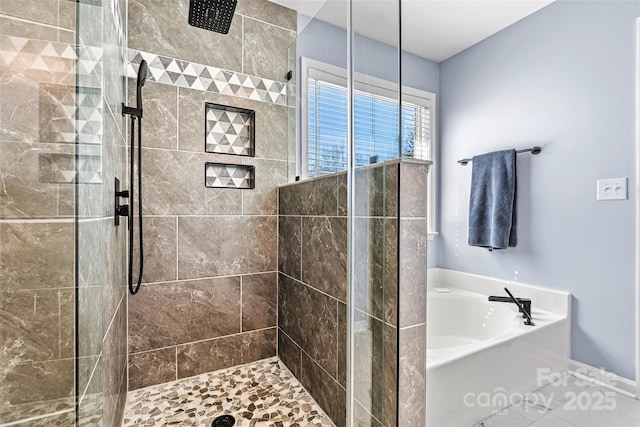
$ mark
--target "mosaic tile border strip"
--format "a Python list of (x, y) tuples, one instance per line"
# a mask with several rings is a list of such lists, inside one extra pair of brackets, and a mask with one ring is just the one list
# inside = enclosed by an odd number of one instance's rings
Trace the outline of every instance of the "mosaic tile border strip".
[(286, 106), (287, 102), (287, 84), (272, 80), (226, 70), (211, 66), (190, 62), (133, 49), (129, 49), (129, 61), (127, 72), (129, 78), (136, 78), (138, 66), (142, 59), (146, 60), (149, 68), (148, 80), (160, 83), (222, 94)]
[(176, 381), (153, 386), (129, 392), (124, 418), (123, 427), (136, 426), (158, 426), (162, 425), (201, 426), (211, 425), (214, 418), (221, 415), (231, 415), (235, 417), (237, 427), (261, 426), (268, 427), (284, 426), (335, 427), (333, 423), (293, 375), (276, 356), (249, 364), (230, 368)]
[(65, 43), (52, 42), (13, 36), (0, 36), (0, 67), (10, 67), (14, 70), (31, 70), (70, 74), (76, 72), (76, 66), (79, 74), (87, 76), (92, 74), (101, 75), (101, 61), (103, 54), (103, 49), (99, 47), (88, 47)]

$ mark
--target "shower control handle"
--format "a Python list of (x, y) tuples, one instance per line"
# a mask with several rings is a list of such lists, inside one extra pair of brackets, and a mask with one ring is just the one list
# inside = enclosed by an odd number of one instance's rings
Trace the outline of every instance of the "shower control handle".
[(116, 217), (121, 217), (119, 216), (128, 217), (129, 215), (129, 206), (127, 205), (120, 205), (117, 210), (116, 215)]
[(116, 227), (119, 226), (121, 216), (128, 217), (129, 215), (129, 205), (120, 205), (120, 198), (129, 198), (129, 190), (120, 190), (120, 182), (118, 178), (115, 178), (114, 199), (114, 224)]

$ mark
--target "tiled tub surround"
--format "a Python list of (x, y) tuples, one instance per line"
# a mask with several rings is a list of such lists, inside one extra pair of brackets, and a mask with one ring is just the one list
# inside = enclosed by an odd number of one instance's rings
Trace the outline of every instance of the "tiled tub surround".
[[(356, 296), (355, 346), (358, 350), (354, 355), (356, 403), (354, 408), (356, 416), (363, 425), (395, 426), (396, 353), (400, 358), (400, 425), (425, 425), (426, 307), (427, 176), (429, 167), (427, 163), (403, 159), (358, 169), (355, 174), (356, 207), (355, 216)], [(346, 395), (347, 243), (347, 197), (346, 174), (340, 173), (286, 185), (279, 188), (279, 249), (278, 330), (279, 356), (338, 426), (345, 426)], [(397, 350), (397, 295), (400, 295), (400, 348)]]
[(238, 427), (259, 425), (267, 427), (299, 426), (314, 427), (335, 427), (332, 422), (291, 373), (277, 357), (264, 360), (167, 383), (140, 389), (131, 393), (128, 402), (123, 426), (127, 427), (140, 425), (151, 426), (169, 425), (194, 426), (210, 426), (215, 418), (221, 415), (234, 415)]
[[(143, 90), (144, 102), (142, 163), (145, 267), (144, 282), (139, 294), (129, 299), (129, 389), (133, 390), (275, 356), (277, 345), (277, 186), (287, 182), (288, 163), (288, 107), (286, 101), (286, 80), (287, 48), (295, 39), (296, 17), (294, 12), (264, 0), (240, 0), (228, 36), (188, 26), (188, 1), (129, 0), (129, 33), (130, 77), (135, 76), (137, 64), (143, 57), (149, 63), (150, 76)], [(255, 157), (205, 153), (205, 103), (255, 110)], [(253, 166), (255, 189), (205, 188), (204, 166), (207, 162)]]
[[(122, 55), (120, 2), (106, 2), (102, 5), (67, 0), (46, 1), (0, 1), (0, 188), (0, 334), (4, 348), (0, 360), (0, 424), (73, 426), (75, 422), (75, 397), (80, 395), (79, 420), (90, 425), (119, 425), (126, 395), (126, 319), (123, 271), (120, 264), (124, 256), (123, 234), (114, 229), (109, 195), (112, 190), (114, 174), (124, 175), (122, 126), (116, 106), (123, 100)], [(85, 36), (84, 25), (106, 29), (95, 39), (81, 37), (81, 44), (76, 46), (76, 32)], [(89, 401), (104, 409), (92, 411), (90, 423), (85, 416)], [(80, 257), (75, 261), (76, 244)], [(76, 28), (77, 17), (83, 28)]]

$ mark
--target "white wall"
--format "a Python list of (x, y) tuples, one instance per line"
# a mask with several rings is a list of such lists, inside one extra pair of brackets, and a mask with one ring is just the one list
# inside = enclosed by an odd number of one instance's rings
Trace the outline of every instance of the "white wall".
[[(431, 246), (437, 251), (436, 266), (566, 290), (573, 294), (572, 358), (595, 367), (601, 367), (628, 378), (635, 379), (635, 168), (635, 22), (640, 13), (640, 1), (558, 1), (442, 63), (440, 71), (440, 234)], [(458, 159), (498, 149), (528, 147), (542, 145), (543, 151), (539, 156), (523, 155), (518, 157), (519, 244), (517, 248), (492, 252), (467, 245), (468, 206), (471, 166), (459, 166)], [(596, 202), (596, 179), (629, 176), (629, 201)]]

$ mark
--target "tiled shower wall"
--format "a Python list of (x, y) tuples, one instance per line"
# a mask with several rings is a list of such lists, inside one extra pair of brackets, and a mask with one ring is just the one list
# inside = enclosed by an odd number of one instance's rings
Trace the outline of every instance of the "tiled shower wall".
[[(0, 255), (1, 292), (0, 327), (3, 351), (0, 357), (0, 423), (15, 422), (19, 425), (54, 425), (71, 426), (75, 424), (75, 396), (79, 396), (80, 422), (92, 425), (119, 425), (126, 395), (126, 302), (124, 296), (124, 234), (113, 227), (112, 200), (114, 174), (124, 171), (123, 133), (119, 110), (123, 95), (124, 0), (116, 2), (58, 0), (54, 1), (0, 1)], [(91, 420), (84, 418), (91, 406)], [(82, 256), (75, 260), (76, 249)]]
[[(427, 166), (424, 162), (396, 160), (357, 170), (355, 174), (355, 227), (354, 254), (356, 261), (354, 344), (355, 414), (361, 425), (396, 426), (396, 354), (399, 353), (400, 425), (425, 425), (426, 312)], [(279, 356), (338, 426), (345, 426), (346, 397), (347, 289), (347, 197), (346, 174), (342, 173), (283, 186), (279, 193), (279, 307), (278, 326)], [(397, 353), (397, 327), (398, 291), (400, 295), (400, 349)]]
[[(143, 89), (144, 106), (142, 159), (145, 269), (143, 287), (138, 294), (129, 298), (129, 388), (133, 389), (195, 375), (276, 355), (277, 301), (277, 186), (287, 182), (288, 164), (288, 111), (286, 96), (287, 51), (295, 40), (296, 16), (294, 12), (264, 0), (239, 0), (229, 33), (224, 35), (188, 26), (188, 0), (129, 0), (129, 45), (131, 62), (138, 63), (143, 57), (149, 64), (151, 77)], [(205, 101), (256, 110), (256, 158), (205, 153)], [(252, 190), (204, 188), (204, 162), (256, 165), (256, 187)], [(134, 77), (137, 66), (132, 65), (130, 77)]]

